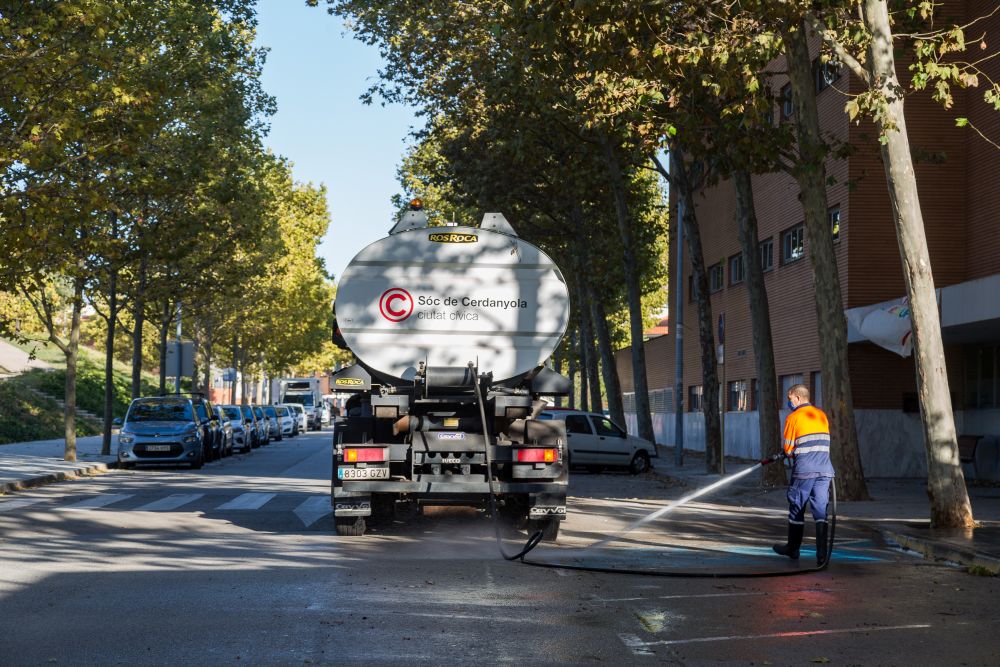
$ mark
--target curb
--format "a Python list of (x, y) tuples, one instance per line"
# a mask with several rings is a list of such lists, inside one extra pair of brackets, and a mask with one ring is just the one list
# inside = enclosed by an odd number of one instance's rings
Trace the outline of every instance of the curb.
[(63, 481), (70, 480), (105, 472), (118, 467), (117, 462), (106, 463), (102, 462), (95, 462), (78, 468), (49, 473), (7, 482), (0, 482), (0, 493), (8, 493), (25, 490)]
[(880, 527), (876, 529), (887, 539), (902, 547), (922, 554), (927, 559), (956, 563), (965, 567), (972, 573), (996, 576), (1000, 575), (1000, 558), (967, 549), (940, 541), (921, 538), (891, 529)]

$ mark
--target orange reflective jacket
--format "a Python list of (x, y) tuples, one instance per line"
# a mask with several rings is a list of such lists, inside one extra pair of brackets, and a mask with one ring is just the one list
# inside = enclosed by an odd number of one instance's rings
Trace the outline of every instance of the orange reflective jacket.
[(792, 478), (833, 476), (834, 472), (830, 458), (830, 435), (828, 418), (822, 410), (808, 403), (804, 403), (795, 408), (785, 419), (783, 448), (786, 454), (794, 460)]

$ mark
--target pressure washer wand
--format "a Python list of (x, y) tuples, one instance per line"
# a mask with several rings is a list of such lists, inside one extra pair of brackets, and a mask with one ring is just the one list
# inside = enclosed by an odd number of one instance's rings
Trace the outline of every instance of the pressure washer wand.
[(651, 522), (681, 506), (710, 493), (721, 487), (728, 485), (750, 474), (777, 459), (772, 457), (761, 461), (743, 471), (720, 480), (693, 493), (683, 497), (656, 511), (640, 519), (615, 536), (611, 536), (595, 542), (585, 548), (599, 547), (615, 541), (643, 525)]

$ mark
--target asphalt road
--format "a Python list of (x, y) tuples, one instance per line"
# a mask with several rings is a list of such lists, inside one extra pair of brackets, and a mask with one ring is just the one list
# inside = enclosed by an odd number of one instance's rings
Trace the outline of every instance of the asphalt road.
[[(433, 664), (515, 664), (996, 665), (999, 583), (893, 551), (861, 527), (840, 526), (835, 560), (827, 573), (752, 579), (701, 579), (601, 574), (532, 567), (499, 559), (489, 519), (470, 509), (433, 509), (375, 529), (363, 538), (336, 538), (329, 513), (329, 433), (304, 435), (192, 471), (179, 469), (121, 471), (0, 498), (0, 664), (182, 665)], [(541, 548), (530, 556), (537, 561), (635, 568), (653, 571), (741, 572), (786, 570), (791, 563), (767, 553), (783, 524), (780, 512), (701, 502), (597, 550), (584, 547), (691, 489), (674, 488), (656, 476), (579, 473), (572, 476), (570, 512), (558, 545)], [(508, 536), (507, 548), (514, 550), (525, 535)]]

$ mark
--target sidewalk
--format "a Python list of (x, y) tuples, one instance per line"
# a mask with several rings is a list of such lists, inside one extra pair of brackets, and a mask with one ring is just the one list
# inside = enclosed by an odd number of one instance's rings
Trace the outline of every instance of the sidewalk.
[(4, 340), (0, 340), (0, 376), (7, 375), (17, 375), (34, 368), (51, 368), (51, 365), (36, 359), (31, 359), (28, 353), (13, 345)]
[(101, 436), (77, 437), (77, 462), (68, 462), (63, 459), (65, 443), (63, 439), (50, 440), (0, 445), (0, 494), (50, 483), (79, 476), (108, 470), (117, 466), (116, 456), (101, 456)]
[[(958, 563), (976, 574), (1000, 575), (1000, 486), (968, 486), (974, 516), (981, 526), (967, 531), (931, 529), (929, 520), (930, 508), (924, 479), (874, 479), (867, 482), (872, 501), (838, 502), (838, 521), (863, 524), (880, 533), (889, 541), (907, 549), (921, 553), (926, 558)], [(787, 506), (784, 489), (765, 489), (760, 486), (761, 474), (752, 474), (715, 495), (716, 500), (768, 508), (783, 508)], [(660, 457), (655, 463), (657, 473), (682, 480), (692, 491), (719, 480), (721, 476), (706, 474), (703, 454), (686, 452), (682, 468), (675, 467), (672, 448), (660, 447)], [(726, 459), (727, 476), (752, 467), (753, 463)]]

